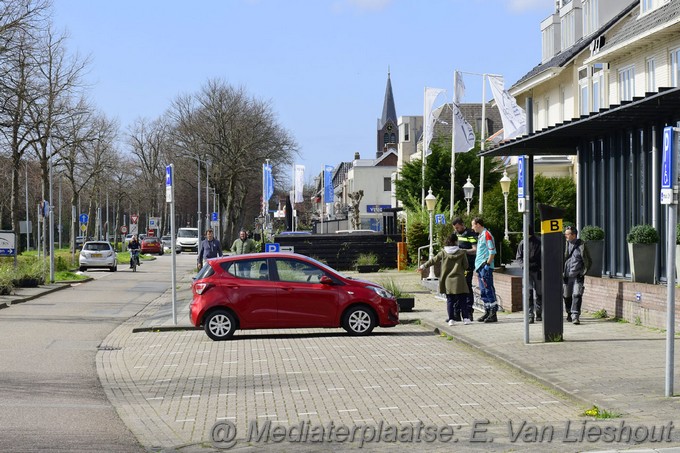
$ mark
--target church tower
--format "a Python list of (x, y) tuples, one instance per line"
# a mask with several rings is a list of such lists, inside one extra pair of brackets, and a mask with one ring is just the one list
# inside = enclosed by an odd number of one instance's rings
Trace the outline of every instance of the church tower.
[(388, 71), (387, 83), (385, 92), (384, 103), (381, 117), (378, 121), (377, 130), (377, 145), (376, 158), (380, 157), (387, 151), (391, 150), (397, 151), (398, 137), (397, 118), (389, 70)]

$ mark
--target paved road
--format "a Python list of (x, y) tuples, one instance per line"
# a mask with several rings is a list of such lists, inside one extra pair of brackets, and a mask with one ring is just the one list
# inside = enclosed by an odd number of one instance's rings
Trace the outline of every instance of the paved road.
[(96, 271), (88, 272), (95, 280), (53, 293), (31, 301), (0, 310), (0, 371), (0, 424), (2, 431), (0, 438), (0, 451), (143, 451), (137, 440), (122, 422), (115, 409), (108, 400), (96, 374), (95, 357), (102, 342), (117, 326), (137, 313), (169, 288), (169, 283), (158, 276), (159, 272), (169, 274), (169, 259), (143, 265), (139, 273), (132, 273), (121, 265), (118, 272)]

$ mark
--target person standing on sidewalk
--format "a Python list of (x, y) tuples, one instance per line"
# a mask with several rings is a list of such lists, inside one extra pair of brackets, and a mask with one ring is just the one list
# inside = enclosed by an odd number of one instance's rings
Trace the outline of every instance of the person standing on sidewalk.
[(217, 257), (223, 255), (222, 252), (220, 241), (214, 237), (214, 233), (212, 229), (208, 229), (205, 234), (205, 238), (201, 244), (201, 253), (198, 259), (198, 268), (201, 269), (205, 260)]
[[(529, 319), (529, 324), (534, 323), (534, 314), (537, 321), (542, 321), (542, 302), (541, 273), (541, 240), (535, 234), (533, 226), (529, 226), (529, 238), (528, 242), (529, 250), (529, 276), (528, 281), (529, 299), (528, 303)], [(516, 258), (519, 262), (520, 267), (524, 270), (524, 238), (518, 246)]]
[(424, 264), (418, 267), (417, 271), (420, 272), (438, 262), (442, 262), (439, 283), (439, 292), (446, 294), (447, 301), (448, 323), (451, 327), (455, 324), (454, 317), (455, 308), (460, 307), (462, 311), (463, 321), (466, 325), (471, 324), (469, 311), (466, 302), (468, 292), (468, 288), (465, 279), (465, 271), (468, 267), (468, 262), (465, 251), (458, 246), (458, 238), (454, 232), (446, 240), (444, 249), (434, 256)]
[[(473, 231), (465, 226), (464, 222), (460, 217), (456, 217), (452, 223), (457, 234), (459, 247), (466, 252), (468, 260), (468, 268), (465, 272), (465, 278), (469, 291), (466, 302), (470, 316), (470, 320), (473, 320), (474, 304), (474, 296), (472, 286), (472, 282), (475, 265), (475, 258), (477, 247), (477, 234)], [(462, 308), (458, 307), (454, 317), (455, 322), (461, 320), (460, 312)]]
[(484, 304), (485, 314), (477, 321), (488, 323), (497, 322), (497, 313), (498, 307), (493, 280), (494, 259), (496, 254), (495, 242), (491, 233), (485, 228), (483, 219), (479, 217), (475, 217), (472, 221), (471, 225), (473, 230), (478, 234), (477, 243), (477, 249), (475, 261), (475, 268), (478, 274), (478, 282), (481, 298)]
[(578, 230), (572, 226), (566, 226), (564, 233), (567, 243), (565, 248), (563, 282), (563, 294), (565, 309), (567, 313), (567, 322), (572, 322), (576, 325), (580, 324), (580, 317), (582, 301), (582, 297), (584, 290), (584, 277), (590, 265), (591, 260), (583, 241), (577, 238)]
[(241, 229), (239, 233), (239, 237), (233, 243), (231, 249), (231, 253), (238, 255), (243, 254), (252, 253), (256, 252), (256, 244), (254, 240), (248, 237), (247, 231), (245, 229)]

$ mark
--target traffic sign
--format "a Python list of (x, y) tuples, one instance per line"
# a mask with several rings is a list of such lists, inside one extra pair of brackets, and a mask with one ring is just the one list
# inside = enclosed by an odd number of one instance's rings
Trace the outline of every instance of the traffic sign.
[(435, 217), (435, 224), (440, 224), (445, 225), (446, 223), (444, 214), (436, 214)]
[(120, 229), (121, 233), (126, 234), (128, 230), (127, 226), (124, 225), (120, 227)]
[(213, 222), (218, 221), (218, 213), (216, 212), (212, 212), (211, 217), (211, 219)]
[(172, 196), (173, 196), (172, 184), (173, 176), (173, 165), (171, 164), (166, 166), (166, 202), (170, 203), (173, 202)]
[(265, 246), (265, 252), (280, 252), (280, 244), (278, 243), (266, 243)]
[(675, 136), (673, 127), (665, 127), (663, 133), (662, 159), (661, 172), (661, 183), (660, 204), (673, 204), (673, 186), (675, 182), (676, 175), (675, 162)]
[(526, 174), (525, 170), (526, 164), (526, 156), (520, 156), (517, 163), (518, 173), (518, 198), (524, 198), (525, 194), (524, 193), (526, 178)]
[(139, 216), (136, 214), (131, 214), (131, 223), (133, 224), (137, 224)]
[(87, 224), (83, 223), (85, 224), (81, 224), (80, 228), (83, 232), (87, 231)]
[(84, 213), (83, 213), (79, 215), (79, 220), (81, 224), (87, 224), (89, 219), (88, 215)]

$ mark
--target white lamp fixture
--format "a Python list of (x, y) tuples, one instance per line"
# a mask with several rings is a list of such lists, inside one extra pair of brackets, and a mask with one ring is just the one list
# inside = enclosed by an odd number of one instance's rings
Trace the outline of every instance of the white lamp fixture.
[(471, 182), (471, 180), (469, 176), (468, 175), (467, 182), (463, 185), (464, 197), (465, 201), (466, 199), (467, 207), (467, 215), (471, 214), (470, 213), (470, 205), (475, 187)]
[[(436, 206), (436, 198), (433, 194), (430, 186), (428, 194), (425, 199), (426, 206), (429, 213), (429, 259), (433, 259), (433, 222), (434, 210)], [(436, 276), (434, 274), (433, 266), (430, 266), (430, 270), (427, 279), (432, 280), (436, 279)]]
[(504, 198), (504, 222), (505, 226), (504, 235), (505, 240), (509, 240), (508, 221), (508, 197), (511, 180), (508, 176), (506, 171), (504, 171), (503, 176), (500, 181), (502, 191)]

